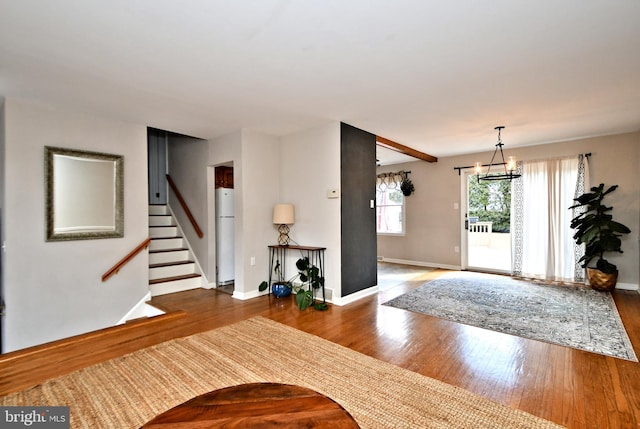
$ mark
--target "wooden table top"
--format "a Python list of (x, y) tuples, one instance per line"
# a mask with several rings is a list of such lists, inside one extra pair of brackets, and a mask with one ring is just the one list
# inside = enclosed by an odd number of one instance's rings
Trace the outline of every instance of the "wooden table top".
[(299, 386), (271, 383), (251, 383), (226, 388), (203, 394), (161, 414), (144, 425), (143, 429), (171, 428), (177, 425), (181, 428), (276, 428), (308, 428), (359, 429), (358, 425), (349, 413), (335, 401), (315, 391)]

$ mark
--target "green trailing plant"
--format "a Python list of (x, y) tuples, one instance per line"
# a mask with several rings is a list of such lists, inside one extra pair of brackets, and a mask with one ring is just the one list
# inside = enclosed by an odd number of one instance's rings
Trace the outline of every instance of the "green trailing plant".
[(402, 192), (404, 196), (409, 196), (415, 191), (415, 187), (411, 180), (405, 177), (402, 181), (400, 186), (401, 192)]
[[(304, 310), (310, 306), (313, 305), (316, 310), (326, 310), (328, 307), (325, 302), (315, 302), (315, 291), (324, 286), (324, 277), (320, 275), (320, 269), (311, 263), (308, 257), (302, 257), (296, 261), (296, 267), (299, 272), (289, 279), (285, 281), (279, 259), (276, 263), (274, 270), (276, 277), (275, 283), (283, 284), (292, 289), (296, 295), (296, 304), (300, 310)], [(266, 280), (261, 282), (258, 289), (262, 292), (269, 288), (270, 284)], [(301, 284), (297, 285), (293, 282), (298, 278)]]
[(320, 275), (320, 271), (318, 267), (310, 263), (309, 257), (304, 257), (296, 260), (296, 267), (298, 270), (298, 277), (303, 285), (299, 286), (295, 286), (294, 289), (296, 293), (296, 301), (299, 309), (303, 310), (314, 304), (314, 308), (318, 310), (327, 310), (327, 304), (323, 302), (321, 303), (314, 303), (315, 300), (315, 291), (323, 287), (324, 285), (324, 277)]
[[(274, 269), (275, 279), (272, 284), (280, 284), (292, 290), (291, 281), (285, 280), (284, 275), (282, 271), (280, 261), (276, 259), (276, 263)], [(265, 280), (260, 283), (258, 288), (260, 292), (267, 290), (270, 286), (268, 282)]]
[(582, 262), (582, 267), (587, 268), (592, 260), (597, 258), (595, 268), (607, 274), (614, 274), (617, 270), (616, 265), (608, 261), (603, 257), (606, 252), (624, 253), (621, 249), (621, 237), (631, 232), (627, 226), (615, 221), (610, 213), (614, 209), (603, 204), (604, 197), (617, 189), (618, 185), (611, 186), (605, 190), (605, 185), (601, 184), (597, 187), (592, 187), (591, 190), (574, 199), (575, 203), (570, 209), (583, 208), (584, 211), (573, 218), (570, 227), (575, 229), (574, 238), (577, 244), (585, 243), (585, 253), (578, 262)]

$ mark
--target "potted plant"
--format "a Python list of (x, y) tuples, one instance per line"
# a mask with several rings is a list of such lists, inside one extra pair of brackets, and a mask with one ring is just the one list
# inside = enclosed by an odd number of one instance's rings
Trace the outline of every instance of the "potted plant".
[[(574, 238), (577, 244), (585, 243), (585, 254), (577, 261), (582, 263), (582, 267), (587, 269), (589, 282), (593, 289), (605, 291), (613, 289), (617, 281), (618, 272), (617, 266), (608, 261), (604, 257), (605, 252), (615, 252), (622, 253), (620, 236), (630, 233), (630, 229), (621, 223), (614, 221), (610, 212), (614, 209), (603, 204), (604, 197), (617, 189), (618, 185), (614, 185), (605, 190), (605, 185), (601, 184), (597, 187), (592, 187), (590, 191), (574, 199), (576, 203), (569, 209), (583, 208), (583, 212), (575, 216), (571, 222), (571, 228), (575, 229)], [(588, 267), (592, 260), (597, 258), (595, 267)]]
[[(272, 282), (271, 287), (271, 291), (276, 298), (285, 297), (290, 295), (292, 291), (291, 281), (284, 280), (284, 274), (281, 268), (280, 261), (276, 259), (276, 264), (274, 268), (274, 272), (276, 276), (276, 280)], [(268, 281), (262, 281), (259, 286), (260, 293), (270, 287)]]
[(316, 310), (326, 310), (328, 307), (325, 301), (315, 303), (315, 291), (324, 286), (324, 277), (321, 276), (319, 268), (311, 263), (308, 257), (302, 257), (296, 261), (296, 267), (298, 270), (298, 277), (303, 284), (300, 286), (295, 286), (294, 288), (296, 292), (296, 300), (298, 307), (302, 310), (307, 309), (312, 303)]
[[(272, 284), (272, 293), (277, 297), (284, 297), (289, 295), (294, 290), (296, 294), (296, 303), (300, 310), (304, 310), (313, 304), (314, 308), (318, 310), (324, 310), (328, 309), (326, 302), (315, 302), (315, 291), (324, 286), (324, 277), (320, 275), (320, 269), (311, 263), (308, 257), (302, 257), (296, 261), (296, 267), (299, 271), (290, 279), (285, 281), (279, 260), (273, 269), (276, 274), (276, 279)], [(262, 281), (259, 286), (259, 291), (265, 291), (269, 286), (268, 281)], [(301, 285), (295, 285), (294, 282), (296, 279), (300, 279)]]
[(402, 192), (404, 196), (409, 196), (415, 191), (415, 187), (411, 180), (407, 177), (405, 172), (405, 174), (400, 185), (401, 192)]

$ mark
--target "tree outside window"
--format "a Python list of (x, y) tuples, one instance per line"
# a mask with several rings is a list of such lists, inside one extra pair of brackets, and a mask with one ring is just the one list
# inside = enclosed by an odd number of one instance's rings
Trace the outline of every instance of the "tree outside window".
[(510, 233), (511, 186), (511, 182), (507, 180), (499, 181), (477, 181), (476, 176), (469, 176), (468, 185), (469, 192), (468, 209), (470, 219), (474, 218), (482, 222), (493, 222), (492, 232)]

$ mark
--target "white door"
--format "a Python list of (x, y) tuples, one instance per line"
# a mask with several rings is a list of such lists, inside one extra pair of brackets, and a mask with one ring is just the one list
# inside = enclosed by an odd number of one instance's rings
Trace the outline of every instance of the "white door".
[(463, 242), (462, 246), (463, 252), (463, 268), (472, 270), (505, 273), (511, 273), (511, 248), (510, 215), (511, 181), (482, 181), (478, 182), (477, 177), (472, 171), (462, 173), (463, 228), (462, 232)]

